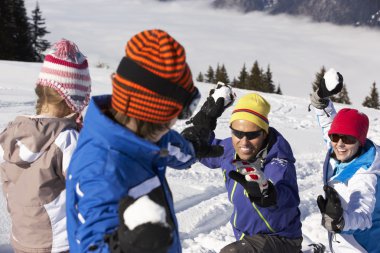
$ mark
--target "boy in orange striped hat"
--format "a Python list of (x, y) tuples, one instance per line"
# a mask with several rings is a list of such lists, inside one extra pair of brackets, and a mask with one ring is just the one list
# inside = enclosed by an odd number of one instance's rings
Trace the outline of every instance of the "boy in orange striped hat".
[(181, 252), (178, 228), (171, 193), (165, 177), (166, 166), (178, 169), (188, 168), (196, 161), (196, 157), (217, 156), (221, 154), (221, 147), (210, 146), (206, 140), (201, 140), (203, 131), (194, 132), (193, 141), (206, 144), (201, 146), (193, 145), (178, 133), (171, 129), (177, 119), (188, 119), (196, 107), (200, 97), (198, 89), (194, 86), (190, 69), (186, 61), (185, 49), (167, 33), (161, 30), (147, 30), (134, 35), (126, 44), (126, 53), (112, 78), (113, 89), (112, 96), (105, 95), (92, 98), (84, 121), (85, 123), (68, 171), (67, 196), (68, 229), (70, 248), (72, 252), (148, 252)]

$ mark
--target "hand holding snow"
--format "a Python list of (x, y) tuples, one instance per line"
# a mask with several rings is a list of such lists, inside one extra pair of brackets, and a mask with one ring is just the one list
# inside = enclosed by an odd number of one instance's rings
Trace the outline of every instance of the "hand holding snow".
[(326, 87), (329, 91), (332, 91), (339, 83), (339, 78), (338, 73), (335, 69), (331, 68), (324, 74), (324, 76)]
[(226, 86), (223, 82), (219, 82), (217, 83), (217, 87), (214, 91), (212, 95), (216, 103), (217, 99), (221, 97), (224, 98), (224, 106), (231, 105), (233, 102), (236, 96), (237, 95), (233, 92), (231, 87), (227, 85)]
[(143, 196), (135, 201), (135, 202), (124, 211), (123, 216), (125, 224), (131, 231), (138, 226), (147, 223), (161, 223), (167, 226), (166, 219), (166, 214), (165, 209), (161, 206), (152, 201), (148, 196)]

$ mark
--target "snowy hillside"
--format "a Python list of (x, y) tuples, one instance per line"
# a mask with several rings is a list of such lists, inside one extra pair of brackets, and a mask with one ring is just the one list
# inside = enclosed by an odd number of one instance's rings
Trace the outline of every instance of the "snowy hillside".
[[(380, 57), (380, 33), (361, 28), (341, 27), (325, 24), (313, 24), (305, 20), (279, 16), (271, 17), (256, 13), (242, 14), (220, 10), (213, 10), (208, 7), (211, 0), (183, 0), (171, 2), (158, 2), (154, 0), (65, 0), (39, 0), (40, 7), (47, 23), (47, 29), (51, 32), (46, 39), (53, 42), (63, 37), (75, 41), (88, 58), (93, 85), (93, 95), (111, 92), (110, 76), (123, 56), (125, 43), (132, 35), (144, 29), (159, 28), (166, 30), (186, 47), (188, 61), (194, 76), (219, 62), (224, 63), (231, 77), (237, 76), (244, 62), (250, 67), (257, 59), (263, 68), (270, 64), (276, 86), (280, 83), (284, 96), (263, 94), (273, 107), (269, 116), (270, 125), (278, 129), (289, 140), (295, 155), (301, 201), (301, 210), (305, 243), (312, 241), (326, 243), (326, 233), (320, 225), (320, 216), (315, 199), (322, 190), (321, 170), (325, 147), (312, 112), (307, 112), (308, 98), (315, 75), (322, 65), (335, 68), (343, 74), (353, 106), (365, 112), (370, 118), (369, 138), (380, 145), (380, 111), (361, 107), (361, 103), (368, 94), (373, 81), (380, 83)], [(173, 193), (184, 253), (208, 253), (217, 252), (225, 245), (235, 240), (228, 221), (232, 208), (226, 197), (221, 170), (210, 170), (196, 163), (191, 169), (184, 171), (168, 170), (167, 176)], [(34, 85), (42, 64), (0, 61), (0, 130), (4, 128), (10, 120), (21, 114), (32, 114), (34, 110)], [(11, 253), (9, 243), (9, 221), (3, 196), (1, 191), (0, 196), (0, 253)], [(216, 135), (221, 138), (230, 136), (228, 122), (231, 111), (230, 107), (219, 120)], [(197, 83), (204, 97), (212, 86), (208, 84)], [(35, 4), (35, 0), (25, 0), (29, 15)], [(184, 122), (178, 122), (174, 127), (180, 131), (185, 127)], [(98, 63), (110, 65), (109, 69), (95, 68)], [(248, 91), (236, 90), (239, 98)]]
[[(199, 164), (195, 164), (191, 169), (183, 171), (169, 169), (167, 175), (174, 197), (176, 209), (184, 252), (191, 253), (208, 253), (217, 252), (228, 243), (234, 241), (232, 230), (229, 222), (232, 206), (228, 201), (223, 182), (221, 170), (210, 170)], [(297, 160), (296, 164), (301, 201), (300, 206), (305, 244), (311, 241), (326, 243), (326, 233), (320, 225), (320, 216), (315, 200), (317, 195), (321, 193), (321, 171), (325, 150), (324, 144), (312, 112), (308, 112), (308, 99), (261, 93), (270, 103), (272, 108), (269, 117), (270, 125), (278, 129), (289, 141)], [(8, 121), (21, 114), (32, 114), (34, 110), (34, 83), (39, 72), (40, 64), (0, 61), (0, 68), (3, 72), (0, 76), (0, 129), (4, 128)], [(0, 253), (10, 253), (9, 235), (10, 225), (3, 196), (0, 192)], [(109, 78), (111, 70), (91, 68), (90, 72), (93, 78), (93, 94), (111, 93), (111, 86)], [(380, 116), (379, 111), (366, 108), (361, 108), (370, 118), (369, 138), (380, 144)], [(229, 108), (219, 120), (216, 135), (221, 138), (230, 136), (228, 123), (232, 108)], [(212, 85), (201, 83), (196, 83), (203, 95), (202, 102)], [(176, 130), (181, 130), (186, 126), (182, 120), (175, 125)], [(249, 91), (241, 90), (236, 90), (237, 96), (240, 97)], [(337, 105), (338, 110), (342, 105)]]
[[(46, 22), (47, 30), (52, 32), (45, 37), (52, 42), (64, 38), (75, 41), (89, 58), (89, 63), (93, 66), (99, 63), (106, 64), (115, 69), (123, 54), (126, 41), (134, 34), (144, 29), (160, 28), (166, 30), (185, 46), (189, 63), (195, 77), (200, 71), (205, 72), (210, 64), (214, 69), (218, 63), (224, 64), (231, 78), (237, 77), (244, 64), (250, 69), (256, 59), (264, 70), (269, 64), (273, 74), (275, 85), (280, 84), (284, 95), (304, 97), (310, 93), (311, 84), (323, 64), (327, 68), (334, 67), (343, 73), (348, 92), (353, 104), (361, 105), (365, 97), (369, 94), (371, 85), (375, 81), (380, 85), (380, 56), (380, 32), (367, 29), (333, 25), (324, 23), (313, 23), (303, 19), (280, 15), (272, 16), (257, 12), (245, 14), (228, 10), (216, 10), (209, 6), (213, 0), (183, 0), (160, 2), (153, 0), (64, 0), (39, 0), (39, 5)], [(36, 0), (25, 0), (29, 15), (36, 4)]]

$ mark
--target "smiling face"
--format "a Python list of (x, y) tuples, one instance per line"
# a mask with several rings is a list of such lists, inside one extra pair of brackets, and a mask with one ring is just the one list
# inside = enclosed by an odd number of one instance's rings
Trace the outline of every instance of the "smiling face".
[(359, 141), (357, 140), (353, 143), (348, 144), (343, 141), (342, 138), (337, 139), (339, 140), (331, 140), (332, 147), (337, 160), (344, 162), (350, 161), (357, 153), (359, 149), (360, 145)]
[(249, 160), (254, 157), (255, 157), (257, 153), (261, 150), (267, 136), (267, 133), (255, 124), (249, 121), (243, 120), (236, 120), (231, 123), (231, 128), (238, 131), (245, 132), (252, 132), (262, 130), (262, 133), (257, 137), (248, 141), (247, 135), (240, 139), (232, 133), (232, 140), (233, 146), (238, 156), (243, 160)]

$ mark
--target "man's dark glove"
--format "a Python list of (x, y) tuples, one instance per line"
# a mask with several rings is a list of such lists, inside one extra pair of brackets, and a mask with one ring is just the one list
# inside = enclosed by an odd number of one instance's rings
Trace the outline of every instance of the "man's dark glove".
[(233, 103), (236, 96), (231, 87), (219, 81), (215, 89), (210, 90), (210, 93), (205, 102), (198, 113), (188, 121), (185, 123), (189, 124), (192, 123), (193, 125), (201, 128), (205, 128), (211, 130), (215, 130), (216, 126), (217, 119), (221, 116), (225, 109)]
[[(267, 181), (267, 188), (264, 190), (260, 189), (260, 185), (257, 181), (253, 179), (252, 182), (249, 178), (253, 178), (249, 175), (244, 175), (236, 171), (230, 171), (228, 175), (232, 179), (236, 181), (241, 185), (242, 185), (249, 195), (250, 200), (256, 204), (261, 207), (269, 207), (277, 204), (277, 196), (275, 188), (273, 184), (268, 180)], [(247, 176), (249, 177), (248, 180), (247, 181)]]
[(312, 94), (310, 99), (313, 106), (318, 109), (324, 109), (328, 106), (329, 102), (329, 97), (337, 94), (342, 90), (343, 86), (343, 76), (338, 72), (337, 72), (333, 69), (329, 69), (324, 75), (319, 85), (318, 89), (314, 92)]
[[(126, 225), (123, 215), (126, 209), (132, 205), (136, 200), (130, 197), (126, 197), (120, 201), (119, 208), (119, 222), (120, 220), (119, 228), (111, 235), (107, 235), (104, 240), (109, 244), (110, 252), (113, 253), (166, 253), (173, 242), (172, 233), (172, 229), (168, 224), (147, 222), (139, 225), (131, 230)], [(144, 209), (144, 206), (140, 207)]]
[(319, 208), (322, 215), (322, 225), (329, 231), (339, 233), (343, 230), (345, 224), (343, 216), (343, 210), (339, 196), (335, 189), (325, 184), (324, 188), (326, 199), (322, 196), (320, 194), (317, 199), (317, 203)]
[(211, 145), (210, 142), (212, 131), (207, 128), (204, 128), (196, 126), (190, 126), (192, 127), (185, 128), (182, 132), (181, 134), (184, 138), (192, 143), (195, 150), (195, 151), (197, 158), (218, 157), (222, 155), (224, 152), (224, 148), (221, 146), (215, 145)]
[(210, 96), (207, 99), (203, 105), (198, 113), (188, 121), (185, 123), (189, 124), (192, 123), (193, 125), (198, 127), (201, 128), (205, 128), (211, 130), (215, 130), (216, 126), (217, 118), (221, 116), (224, 111), (224, 98), (220, 98), (215, 102), (214, 98)]

